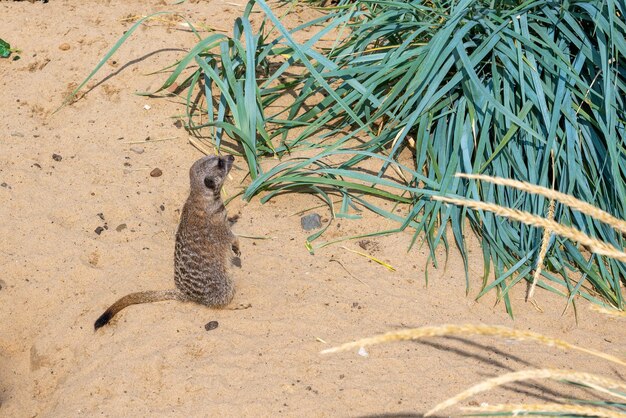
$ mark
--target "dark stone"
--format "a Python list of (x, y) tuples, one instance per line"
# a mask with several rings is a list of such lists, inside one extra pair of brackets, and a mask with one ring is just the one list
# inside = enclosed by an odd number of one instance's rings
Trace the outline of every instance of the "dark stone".
[(211, 321), (206, 324), (205, 325), (205, 329), (206, 331), (210, 331), (215, 329), (217, 328), (219, 324), (218, 321)]
[(320, 228), (322, 226), (321, 222), (321, 218), (319, 214), (315, 213), (307, 215), (301, 217), (301, 225), (304, 230), (307, 231)]
[(62, 156), (58, 154), (54, 153), (53, 155), (52, 153), (52, 159), (55, 161), (60, 162), (62, 160)]
[(116, 231), (119, 232), (120, 232), (128, 227), (127, 226), (124, 222), (123, 224), (121, 224), (116, 227)]
[(94, 232), (98, 235), (100, 235), (104, 230), (104, 228), (100, 226), (96, 228)]
[(157, 168), (155, 168), (150, 172), (150, 176), (153, 177), (159, 177), (163, 174), (161, 169)]

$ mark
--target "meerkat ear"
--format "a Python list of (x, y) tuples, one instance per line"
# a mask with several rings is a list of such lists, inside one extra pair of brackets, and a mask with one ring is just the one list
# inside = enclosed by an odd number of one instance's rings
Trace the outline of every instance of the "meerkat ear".
[(215, 183), (213, 179), (209, 177), (205, 177), (204, 182), (205, 186), (209, 189), (214, 190), (215, 188)]

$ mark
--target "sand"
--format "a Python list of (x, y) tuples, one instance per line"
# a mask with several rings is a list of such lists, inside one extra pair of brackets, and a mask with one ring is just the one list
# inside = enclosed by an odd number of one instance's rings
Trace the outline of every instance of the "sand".
[[(516, 317), (511, 320), (493, 292), (475, 302), (481, 284), (482, 256), (476, 241), (470, 238), (470, 290), (467, 296), (461, 259), (453, 249), (448, 260), (439, 252), (439, 269), (427, 262), (427, 247), (419, 244), (408, 251), (411, 232), (328, 246), (310, 255), (304, 244), (308, 233), (302, 230), (297, 212), (321, 204), (311, 195), (281, 196), (262, 206), (257, 197), (248, 203), (236, 198), (228, 206), (229, 214), (240, 214), (235, 233), (264, 239), (241, 238), (242, 268), (235, 273), (238, 287), (235, 303), (250, 303), (252, 308), (240, 311), (212, 310), (198, 305), (167, 302), (129, 307), (104, 328), (94, 333), (93, 322), (111, 302), (132, 291), (169, 288), (172, 284), (173, 242), (179, 211), (188, 191), (188, 167), (202, 154), (188, 143), (188, 133), (173, 123), (184, 110), (176, 100), (140, 97), (133, 92), (157, 87), (163, 76), (145, 76), (171, 63), (193, 44), (193, 34), (162, 21), (143, 26), (91, 82), (86, 97), (54, 113), (67, 93), (82, 80), (130, 25), (125, 18), (161, 10), (176, 10), (195, 22), (202, 21), (228, 33), (243, 8), (234, 2), (211, 0), (173, 6), (144, 1), (68, 2), (0, 2), (1, 37), (20, 49), (21, 60), (0, 60), (0, 267), (0, 415), (8, 417), (147, 416), (358, 416), (384, 414), (419, 414), (477, 381), (509, 371), (540, 367), (556, 367), (595, 372), (623, 380), (625, 369), (579, 354), (529, 343), (481, 337), (443, 338), (368, 347), (366, 357), (354, 352), (320, 356), (320, 349), (395, 329), (450, 323), (488, 323), (538, 332), (626, 358), (624, 323), (589, 310), (589, 304), (578, 299), (578, 321), (564, 300), (539, 288), (536, 306), (524, 302), (524, 285), (512, 291)], [(569, 386), (540, 384), (512, 385), (463, 403), (490, 402), (538, 402), (571, 394)], [(335, 219), (324, 239), (388, 229), (396, 225), (366, 213), (362, 221)], [(231, 195), (246, 186), (244, 163), (238, 160), (226, 188)], [(349, 250), (362, 251), (392, 265), (394, 272)], [(331, 213), (323, 207), (314, 210), (327, 221)], [(218, 329), (205, 331), (208, 321), (219, 321)], [(158, 178), (149, 174), (157, 167), (163, 172)], [(429, 266), (428, 286), (425, 280), (425, 266)]]

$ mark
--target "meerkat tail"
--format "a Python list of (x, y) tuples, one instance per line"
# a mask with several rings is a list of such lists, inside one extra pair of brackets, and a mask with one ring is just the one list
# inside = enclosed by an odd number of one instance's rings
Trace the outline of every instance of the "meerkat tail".
[(184, 298), (180, 291), (176, 289), (167, 289), (169, 290), (136, 292), (129, 294), (121, 298), (107, 309), (94, 323), (94, 329), (96, 330), (105, 325), (120, 311), (128, 306), (135, 304), (148, 303), (169, 300), (184, 300)]

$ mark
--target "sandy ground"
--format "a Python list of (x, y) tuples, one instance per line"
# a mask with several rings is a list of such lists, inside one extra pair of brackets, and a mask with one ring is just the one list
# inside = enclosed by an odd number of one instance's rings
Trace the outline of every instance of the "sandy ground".
[[(20, 61), (0, 60), (0, 267), (0, 415), (8, 417), (143, 416), (347, 416), (424, 413), (429, 407), (482, 379), (509, 371), (538, 367), (561, 367), (596, 372), (623, 379), (625, 370), (580, 354), (528, 343), (480, 338), (443, 338), (370, 347), (368, 358), (353, 352), (322, 356), (319, 351), (332, 345), (395, 329), (447, 323), (490, 323), (539, 332), (626, 358), (624, 323), (587, 310), (589, 305), (580, 300), (578, 323), (571, 308), (562, 315), (565, 302), (540, 289), (536, 298), (542, 312), (523, 302), (523, 287), (515, 291), (516, 320), (512, 321), (491, 294), (475, 303), (482, 270), (480, 250), (470, 246), (472, 287), (467, 297), (460, 258), (453, 252), (445, 268), (431, 269), (427, 287), (424, 279), (427, 251), (419, 245), (407, 253), (410, 232), (370, 240), (365, 251), (354, 241), (343, 244), (347, 249), (362, 250), (395, 266), (395, 273), (335, 244), (308, 255), (299, 217), (293, 213), (320, 204), (314, 197), (290, 195), (264, 204), (233, 199), (227, 210), (242, 215), (235, 227), (237, 234), (269, 237), (263, 240), (241, 238), (243, 268), (235, 273), (238, 286), (236, 302), (253, 304), (245, 311), (218, 311), (191, 304), (168, 302), (129, 307), (108, 326), (94, 334), (93, 322), (111, 302), (131, 291), (169, 288), (172, 284), (173, 242), (179, 211), (188, 191), (188, 166), (202, 155), (188, 143), (188, 135), (172, 123), (183, 108), (173, 100), (143, 98), (132, 92), (156, 87), (161, 78), (143, 76), (170, 63), (194, 42), (191, 33), (156, 23), (143, 27), (99, 74), (85, 98), (53, 114), (69, 90), (86, 75), (129, 25), (123, 18), (173, 8), (196, 22), (203, 21), (228, 32), (241, 8), (227, 1), (214, 0), (171, 6), (147, 2), (0, 2), (1, 37), (22, 50)], [(469, 402), (537, 402), (566, 395), (567, 386), (540, 384), (511, 385)], [(391, 228), (393, 224), (367, 215), (363, 221), (337, 220), (326, 235), (330, 238)], [(240, 160), (227, 187), (233, 192), (241, 187), (245, 172)], [(207, 332), (203, 325), (218, 320), (219, 328)], [(159, 178), (148, 175), (156, 166), (163, 171)], [(330, 216), (324, 208), (316, 210), (324, 217)]]

